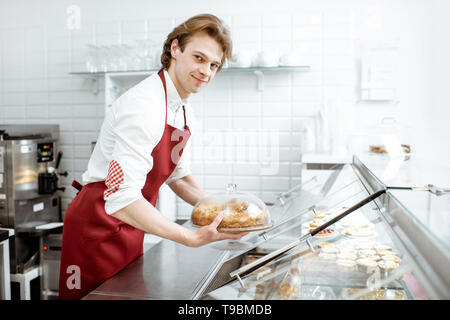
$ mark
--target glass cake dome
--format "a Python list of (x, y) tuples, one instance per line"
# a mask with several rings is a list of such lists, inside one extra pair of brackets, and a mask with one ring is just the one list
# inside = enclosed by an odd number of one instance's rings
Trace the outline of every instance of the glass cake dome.
[(223, 214), (223, 219), (216, 230), (223, 232), (233, 232), (254, 231), (263, 230), (271, 227), (272, 223), (269, 212), (264, 202), (257, 197), (248, 193), (237, 191), (235, 184), (229, 184), (224, 192), (211, 193), (200, 199), (193, 209), (191, 217), (191, 221), (194, 226), (200, 227), (211, 224), (219, 214)]

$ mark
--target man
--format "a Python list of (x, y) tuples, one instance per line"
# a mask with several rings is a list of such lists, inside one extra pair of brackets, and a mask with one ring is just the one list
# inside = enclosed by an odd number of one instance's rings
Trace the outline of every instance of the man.
[(164, 218), (155, 206), (160, 186), (166, 182), (177, 195), (192, 205), (206, 194), (190, 172), (187, 156), (182, 157), (190, 136), (189, 124), (194, 120), (187, 98), (193, 93), (197, 93), (211, 81), (227, 59), (231, 57), (232, 46), (228, 31), (216, 16), (205, 14), (193, 17), (174, 29), (165, 42), (161, 59), (162, 67), (161, 71), (147, 78), (118, 98), (107, 113), (96, 145), (83, 178), (84, 186), (74, 181), (74, 186), (80, 190), (67, 209), (64, 221), (59, 293), (60, 299), (80, 299), (103, 282), (124, 268), (143, 253), (143, 239), (146, 232), (190, 246), (197, 247), (214, 241), (239, 238), (247, 233), (234, 234), (218, 233), (217, 228), (223, 217), (219, 215), (210, 225), (194, 230), (188, 229)]

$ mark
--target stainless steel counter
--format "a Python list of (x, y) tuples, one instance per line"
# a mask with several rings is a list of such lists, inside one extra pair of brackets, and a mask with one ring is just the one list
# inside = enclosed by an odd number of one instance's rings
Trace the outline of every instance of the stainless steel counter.
[(87, 300), (134, 299), (192, 299), (209, 273), (222, 258), (228, 254), (228, 251), (215, 249), (212, 245), (196, 248), (192, 248), (164, 239), (149, 250), (119, 273), (105, 282), (83, 298)]

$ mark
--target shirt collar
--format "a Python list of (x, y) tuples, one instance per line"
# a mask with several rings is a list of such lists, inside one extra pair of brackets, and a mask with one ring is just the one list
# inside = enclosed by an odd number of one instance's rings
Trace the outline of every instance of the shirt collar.
[(173, 111), (177, 111), (180, 107), (187, 104), (188, 103), (188, 99), (182, 100), (177, 91), (170, 76), (166, 70), (164, 70), (164, 74), (166, 82), (167, 97), (167, 101), (168, 107), (172, 109)]

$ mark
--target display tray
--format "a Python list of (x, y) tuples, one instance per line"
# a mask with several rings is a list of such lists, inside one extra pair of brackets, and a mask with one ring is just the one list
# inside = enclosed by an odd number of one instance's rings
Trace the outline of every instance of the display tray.
[[(247, 227), (237, 228), (217, 228), (218, 231), (224, 233), (233, 233), (250, 232), (266, 230), (274, 226), (273, 219), (266, 224), (262, 226)], [(204, 227), (195, 224), (191, 221), (192, 226), (199, 228)]]

